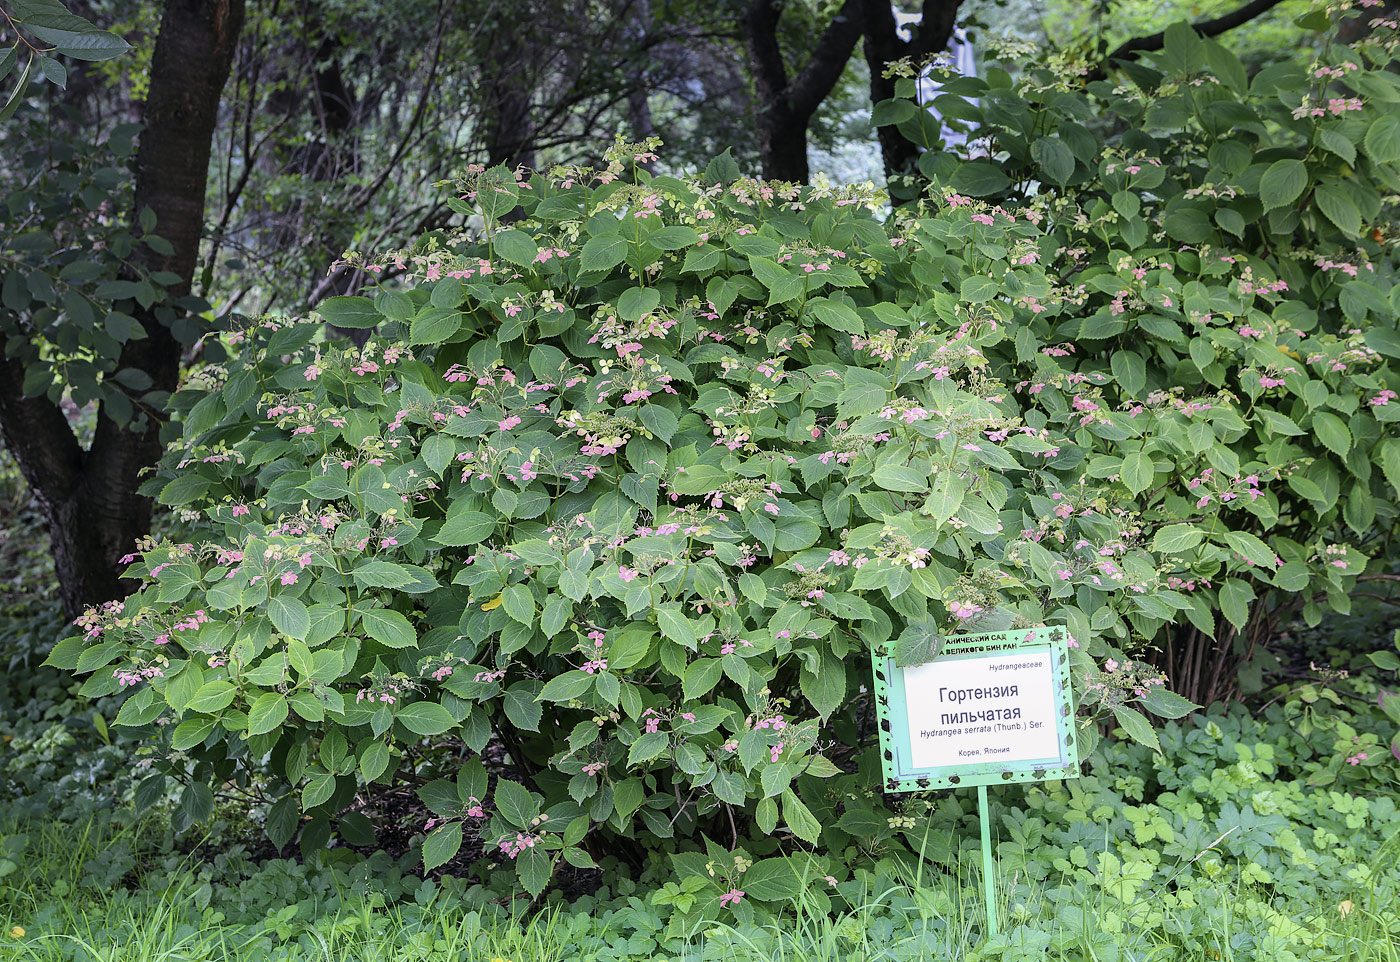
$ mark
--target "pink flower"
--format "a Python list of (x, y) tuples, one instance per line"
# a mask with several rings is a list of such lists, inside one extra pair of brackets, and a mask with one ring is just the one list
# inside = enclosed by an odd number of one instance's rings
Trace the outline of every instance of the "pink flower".
[(625, 582), (629, 583), (639, 577), (637, 572), (625, 566), (619, 566), (618, 573), (620, 578)]
[(232, 516), (237, 517), (247, 515), (250, 513), (250, 509), (245, 505), (234, 505), (232, 509)]
[(721, 907), (731, 906), (735, 905), (744, 898), (745, 893), (737, 889), (732, 889), (720, 897), (720, 903)]
[(291, 585), (297, 583), (297, 574), (292, 572), (287, 572), (281, 575), (280, 581), (282, 585)]
[(954, 601), (949, 605), (949, 609), (954, 616), (961, 620), (965, 620), (969, 619), (978, 613), (984, 610), (982, 606), (958, 601)]

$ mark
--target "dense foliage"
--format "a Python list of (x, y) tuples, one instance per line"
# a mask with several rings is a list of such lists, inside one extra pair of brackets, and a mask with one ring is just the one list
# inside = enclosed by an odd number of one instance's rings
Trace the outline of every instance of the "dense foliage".
[[(1397, 23), (1373, 17), (1374, 34), (1351, 48), (1335, 42), (1334, 25), (1319, 12), (1304, 23), (1322, 35), (1325, 54), (1310, 65), (1280, 64), (1248, 76), (1230, 51), (1180, 25), (1168, 30), (1164, 51), (1126, 69), (1135, 83), (1083, 82), (1073, 65), (1046, 63), (1014, 86), (1005, 72), (951, 80), (930, 106), (964, 121), (987, 148), (987, 158), (966, 162), (931, 150), (920, 158), (923, 172), (945, 188), (1006, 205), (1033, 191), (1032, 215), (1050, 239), (1030, 252), (1050, 279), (1048, 289), (1024, 285), (1014, 259), (979, 249), (989, 280), (964, 281), (963, 303), (1001, 296), (1018, 305), (1014, 332), (991, 355), (992, 367), (1047, 412), (1075, 411), (1077, 451), (1087, 459), (1088, 499), (1114, 479), (1127, 488), (1155, 547), (1180, 559), (1173, 583), (1183, 593), (1166, 608), (1146, 599), (1129, 616), (1134, 634), (1163, 644), (1161, 660), (1178, 689), (1203, 702), (1228, 694), (1242, 665), (1257, 689), (1264, 648), (1296, 612), (1314, 625), (1327, 607), (1346, 614), (1358, 579), (1391, 577), (1386, 547), (1394, 542), (1400, 453), (1395, 427), (1400, 290), (1394, 283), (1394, 193), (1400, 189), (1400, 89), (1391, 70)], [(938, 129), (911, 99), (878, 104), (876, 122), (895, 123), (910, 137)], [(1127, 629), (1090, 601), (1079, 606), (1094, 628), (1126, 639)], [(1196, 630), (1167, 630), (1180, 612)]]
[[(190, 540), (144, 544), (131, 561), (142, 590), (86, 616), (50, 662), (88, 675), (87, 697), (131, 690), (115, 722), (142, 729), (161, 749), (141, 799), (189, 777), (177, 819), (187, 825), (213, 810), (212, 785), (230, 782), (269, 794), (268, 835), (315, 851), (332, 836), (372, 844), (375, 827), (356, 807), (362, 785), (412, 784), (432, 813), (422, 855), (430, 868), (456, 855), (470, 826), (537, 896), (563, 860), (588, 867), (600, 853), (668, 849), (698, 913), (790, 897), (838, 863), (783, 855), (800, 841), (861, 860), (861, 838), (904, 844), (878, 799), (863, 678), (870, 646), (894, 638), (915, 659), (946, 631), (1061, 624), (1070, 629), (1086, 756), (1108, 718), (1151, 749), (1158, 739), (1139, 708), (1177, 718), (1192, 708), (1141, 659), (1181, 616), (1200, 632), (1186, 647), (1211, 681), (1252, 650), (1271, 593), (1317, 588), (1303, 615), (1339, 609), (1370, 561), (1354, 540), (1383, 538), (1394, 520), (1400, 453), (1392, 422), (1397, 297), (1373, 222), (1400, 158), (1388, 40), (1333, 52), (1309, 71), (1280, 66), (1249, 80), (1227, 52), (1185, 30), (1171, 31), (1159, 67), (1134, 69), (1135, 85), (1078, 87), (1048, 71), (955, 82), (937, 103), (978, 123), (993, 160), (926, 152), (920, 165), (939, 188), (881, 221), (870, 191), (752, 182), (723, 157), (694, 179), (649, 175), (651, 144), (616, 146), (605, 169), (561, 168), (543, 176), (474, 169), (449, 202), (475, 229), (355, 262), (370, 274), (411, 280), (325, 301), (318, 312), (331, 326), (376, 332), (361, 348), (327, 339), (316, 322), (267, 318), (224, 336), (231, 360), (199, 372), (174, 399), (185, 435), (150, 489), (189, 515)], [(921, 131), (918, 107), (892, 100), (878, 117)], [(501, 745), (509, 765), (489, 774), (476, 755)], [(1097, 114), (1124, 120), (1110, 135), (1086, 123)]]

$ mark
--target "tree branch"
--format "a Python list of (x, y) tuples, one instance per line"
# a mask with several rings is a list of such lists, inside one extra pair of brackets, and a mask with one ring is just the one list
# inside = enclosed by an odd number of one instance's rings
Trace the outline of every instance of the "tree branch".
[(780, 0), (751, 0), (742, 15), (744, 37), (753, 69), (760, 102), (770, 104), (788, 88), (787, 72), (777, 37), (777, 27), (782, 9)]
[(788, 88), (787, 97), (795, 113), (810, 117), (829, 94), (840, 78), (861, 35), (859, 12), (860, 0), (846, 0), (822, 34), (807, 64)]
[[(1243, 24), (1266, 12), (1281, 2), (1281, 0), (1252, 0), (1233, 11), (1214, 19), (1197, 22), (1191, 25), (1193, 30), (1206, 37), (1213, 37)], [(1150, 35), (1131, 39), (1122, 44), (1108, 55), (1106, 62), (1134, 57), (1138, 54), (1162, 49), (1165, 42), (1165, 30)]]

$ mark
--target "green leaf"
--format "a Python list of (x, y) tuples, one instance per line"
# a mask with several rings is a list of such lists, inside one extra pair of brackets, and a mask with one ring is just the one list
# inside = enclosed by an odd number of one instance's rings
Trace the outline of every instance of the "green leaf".
[(438, 344), (450, 338), (460, 330), (463, 322), (463, 314), (454, 307), (431, 307), (414, 317), (410, 324), (410, 343), (414, 345)]
[(1147, 688), (1147, 694), (1140, 699), (1141, 703), (1150, 711), (1157, 716), (1169, 719), (1178, 719), (1202, 707), (1177, 694), (1159, 686)]
[(1320, 411), (1313, 415), (1313, 428), (1318, 438), (1327, 448), (1340, 457), (1345, 457), (1352, 445), (1352, 436), (1345, 423), (1338, 417), (1330, 412)]
[(1259, 537), (1244, 531), (1227, 531), (1224, 535), (1224, 539), (1231, 548), (1252, 565), (1258, 566), (1267, 571), (1273, 571), (1276, 566), (1275, 554)]
[(678, 604), (668, 604), (655, 607), (658, 625), (664, 636), (693, 651), (697, 645), (697, 639), (692, 626)]
[(530, 267), (539, 253), (539, 249), (534, 239), (519, 229), (509, 229), (496, 234), (491, 239), (492, 249), (506, 260), (519, 266)]
[(130, 44), (112, 32), (92, 29), (84, 32), (64, 31), (49, 31), (50, 35), (41, 38), (56, 46), (57, 52), (81, 61), (94, 62), (110, 60), (122, 56), (131, 49)]
[(872, 127), (891, 126), (906, 122), (913, 119), (918, 113), (918, 106), (906, 98), (891, 98), (876, 103), (872, 109), (869, 123)]
[(307, 636), (310, 626), (309, 614), (305, 604), (295, 597), (278, 595), (271, 598), (268, 603), (268, 612), (273, 624), (281, 633), (295, 639), (304, 640)]
[(580, 697), (593, 687), (595, 676), (580, 670), (572, 670), (551, 679), (545, 685), (539, 696), (540, 701), (569, 701)]
[(295, 794), (289, 794), (282, 797), (269, 808), (265, 820), (265, 832), (276, 849), (280, 852), (295, 834), (300, 821), (300, 813)]
[(936, 622), (926, 619), (910, 622), (897, 640), (894, 653), (895, 665), (900, 668), (914, 667), (934, 660), (941, 652), (945, 639), (939, 631)]
[(226, 680), (216, 680), (205, 683), (186, 704), (184, 709), (212, 714), (220, 711), (232, 703), (237, 693), (235, 686)]
[(1377, 163), (1392, 163), (1400, 159), (1400, 117), (1388, 111), (1372, 123), (1365, 136), (1363, 141), (1366, 152)]
[(984, 197), (1000, 192), (1010, 186), (1011, 180), (1000, 168), (986, 161), (972, 161), (959, 165), (951, 180), (951, 186), (959, 192), (976, 197)]
[(502, 606), (506, 613), (514, 620), (526, 626), (532, 625), (535, 619), (536, 609), (533, 595), (529, 588), (522, 584), (506, 586), (502, 593)]
[(430, 871), (450, 861), (460, 850), (463, 839), (463, 826), (461, 822), (453, 821), (439, 826), (426, 837), (423, 843), (422, 854), (425, 871)]
[(1136, 495), (1146, 490), (1152, 485), (1156, 471), (1156, 467), (1151, 457), (1142, 449), (1129, 454), (1123, 458), (1120, 471), (1120, 476), (1124, 484), (1132, 494)]
[(549, 883), (553, 869), (553, 860), (540, 846), (525, 849), (515, 861), (516, 872), (522, 886), (533, 897), (538, 897)]
[(978, 303), (990, 300), (997, 295), (999, 288), (998, 282), (990, 277), (973, 275), (963, 279), (960, 288), (961, 299), (967, 303)]
[(1392, 439), (1386, 439), (1380, 446), (1380, 464), (1383, 473), (1391, 489), (1392, 498), (1400, 501), (1400, 440)]
[(624, 320), (635, 322), (656, 309), (660, 301), (660, 292), (655, 288), (647, 288), (635, 287), (624, 292), (618, 301), (618, 312)]
[(656, 230), (644, 237), (645, 242), (658, 250), (669, 251), (692, 247), (699, 243), (699, 233), (693, 228), (683, 225), (672, 225)]
[(29, 86), (30, 79), (35, 61), (35, 57), (31, 54), (27, 59), (25, 65), (16, 82), (8, 99), (0, 110), (0, 123), (9, 120), (15, 113), (23, 102)]
[(376, 587), (392, 589), (399, 589), (415, 584), (417, 580), (410, 570), (402, 565), (377, 558), (371, 558), (358, 563), (352, 571), (352, 577), (361, 588), (371, 588)]
[(260, 696), (250, 707), (248, 715), (249, 724), (248, 735), (258, 735), (268, 733), (283, 724), (288, 716), (289, 710), (286, 696), (277, 692), (267, 692)]
[(1049, 180), (1057, 184), (1064, 185), (1074, 173), (1075, 159), (1073, 154), (1064, 142), (1054, 137), (1041, 137), (1032, 143), (1031, 152), (1032, 158), (1039, 164)]
[(159, 498), (162, 504), (174, 507), (191, 503), (204, 497), (209, 489), (211, 482), (197, 474), (189, 473), (175, 478), (162, 488)]
[(316, 310), (326, 322), (343, 329), (373, 329), (384, 319), (368, 297), (360, 296), (331, 296), (321, 303)]
[(641, 407), (639, 411), (639, 417), (644, 427), (663, 442), (669, 443), (679, 427), (679, 422), (676, 416), (666, 407), (656, 404), (648, 404)]
[(741, 877), (740, 881), (746, 896), (762, 901), (778, 901), (796, 898), (801, 891), (802, 886), (801, 879), (792, 862), (783, 856), (756, 861)]
[(483, 512), (471, 510), (463, 510), (455, 513), (450, 511), (446, 520), (433, 541), (446, 546), (459, 547), (475, 545), (487, 539), (493, 533), (497, 523), (495, 518)]
[(513, 685), (503, 693), (503, 706), (506, 715), (511, 724), (525, 731), (538, 731), (543, 712), (542, 706), (537, 699), (540, 688), (537, 682), (522, 682)]
[(610, 233), (591, 237), (583, 246), (580, 257), (581, 270), (585, 272), (600, 271), (610, 271), (625, 260), (628, 250), (628, 243), (619, 233)]
[(1204, 532), (1194, 525), (1182, 523), (1168, 525), (1158, 530), (1154, 536), (1152, 544), (1153, 550), (1169, 553), (1181, 553), (1196, 547), (1202, 540)]
[(685, 671), (682, 688), (683, 696), (688, 699), (701, 697), (713, 690), (722, 677), (722, 660), (718, 658), (701, 658), (689, 665)]
[(172, 737), (172, 747), (178, 751), (184, 751), (202, 743), (217, 724), (217, 719), (207, 717), (188, 719), (182, 722), (176, 727)]
[(1314, 195), (1316, 202), (1328, 219), (1350, 237), (1358, 236), (1361, 229), (1361, 214), (1347, 189), (1340, 185), (1325, 184), (1318, 187)]
[(371, 742), (364, 750), (360, 757), (359, 765), (362, 776), (367, 781), (373, 781), (379, 778), (386, 770), (390, 760), (390, 749), (386, 743), (377, 740)]
[(1308, 184), (1308, 172), (1305, 164), (1301, 161), (1293, 159), (1275, 161), (1265, 172), (1260, 183), (1260, 197), (1266, 209), (1280, 207), (1290, 204), (1302, 195)]
[(540, 812), (539, 799), (520, 784), (503, 777), (497, 781), (494, 797), (495, 806), (498, 812), (512, 825), (518, 828), (528, 828), (531, 822)]
[(872, 474), (873, 483), (886, 490), (904, 492), (919, 492), (928, 490), (931, 478), (927, 472), (920, 472), (902, 464), (880, 463)]
[(417, 635), (405, 616), (397, 611), (386, 609), (369, 609), (361, 613), (361, 622), (368, 636), (389, 648), (408, 648), (417, 646)]
[(395, 719), (411, 732), (421, 736), (429, 736), (441, 734), (457, 726), (454, 716), (439, 703), (422, 701), (403, 706), (395, 713)]
[(1245, 582), (1236, 578), (1228, 578), (1219, 589), (1220, 609), (1227, 619), (1237, 629), (1243, 629), (1249, 618), (1250, 604), (1255, 597), (1253, 588)]
[(796, 836), (813, 845), (818, 844), (821, 828), (819, 821), (790, 788), (782, 792), (782, 804), (783, 820)]
[(1133, 708), (1125, 706), (1120, 706), (1113, 709), (1114, 716), (1118, 723), (1130, 738), (1158, 753), (1162, 750), (1156, 732), (1147, 718)]
[(45, 666), (58, 668), (67, 671), (72, 671), (76, 668), (79, 658), (88, 644), (88, 640), (85, 636), (79, 635), (65, 638), (56, 643), (43, 663)]
[(331, 773), (320, 772), (311, 775), (302, 791), (302, 807), (304, 811), (314, 808), (329, 800), (334, 793), (336, 782), (336, 776)]

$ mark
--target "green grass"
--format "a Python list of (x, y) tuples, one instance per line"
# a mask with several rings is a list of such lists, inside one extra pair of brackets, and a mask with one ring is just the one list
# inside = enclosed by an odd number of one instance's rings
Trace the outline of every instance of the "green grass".
[[(951, 873), (929, 874), (927, 862), (907, 864), (892, 883), (854, 896), (855, 907), (827, 912), (822, 899), (806, 894), (776, 920), (751, 926), (703, 922), (661, 952), (659, 925), (627, 928), (622, 913), (572, 913), (554, 906), (525, 920), (471, 910), (427, 884), (415, 898), (390, 904), (380, 895), (343, 886), (281, 903), (272, 884), (252, 913), (227, 905), (229, 892), (202, 882), (194, 859), (154, 858), (117, 885), (92, 885), (86, 865), (107, 850), (140, 845), (134, 830), (110, 830), (95, 822), (78, 828), (57, 823), (4, 825), (4, 836), (29, 835), (17, 869), (0, 882), (0, 959), (33, 962), (271, 962), (567, 962), (668, 959), (756, 962), (865, 962), (914, 958), (972, 962), (985, 959), (1063, 962), (1221, 962), (1309, 959), (1355, 962), (1400, 962), (1400, 837), (1379, 845), (1370, 874), (1358, 879), (1349, 912), (1332, 905), (1295, 906), (1286, 917), (1268, 908), (1255, 883), (1224, 872), (1193, 909), (1164, 909), (1160, 891), (1143, 891), (1134, 902), (1115, 900), (1087, 887), (1073, 900), (1017, 875), (999, 879), (998, 908), (1006, 933), (987, 943), (976, 849), (964, 849)], [(264, 885), (256, 873), (241, 884)]]

